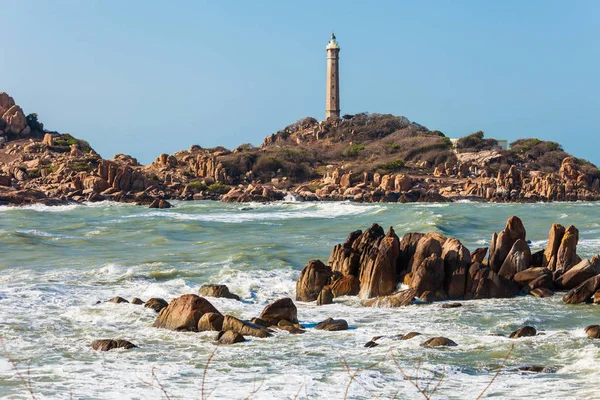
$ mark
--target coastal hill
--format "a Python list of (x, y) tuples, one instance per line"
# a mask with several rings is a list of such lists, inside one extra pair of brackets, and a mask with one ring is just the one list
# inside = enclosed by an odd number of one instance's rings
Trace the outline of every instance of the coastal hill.
[(304, 118), (267, 137), (259, 148), (246, 143), (231, 151), (222, 147), (206, 149), (196, 145), (171, 155), (162, 154), (150, 165), (144, 166), (131, 156), (120, 154), (109, 160), (101, 158), (87, 142), (69, 135), (47, 130), (34, 113), (28, 114), (6, 93), (0, 91), (0, 204), (27, 204), (34, 203), (57, 204), (68, 202), (112, 200), (151, 204), (156, 207), (168, 206), (167, 199), (218, 199), (234, 202), (279, 200), (285, 198), (300, 200), (348, 200), (364, 202), (452, 201), (458, 199), (486, 201), (567, 201), (600, 199), (600, 171), (590, 162), (568, 155), (558, 143), (525, 138), (513, 142), (509, 150), (502, 149), (495, 139), (485, 138), (483, 132), (477, 132), (453, 142), (440, 131), (433, 131), (404, 117), (385, 114), (367, 114), (345, 115), (342, 119), (320, 122), (313, 118)]

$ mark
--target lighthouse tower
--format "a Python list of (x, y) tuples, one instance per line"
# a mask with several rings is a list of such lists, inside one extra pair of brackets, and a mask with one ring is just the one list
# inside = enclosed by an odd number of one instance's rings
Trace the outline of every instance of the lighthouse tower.
[(339, 77), (339, 56), (340, 48), (333, 33), (332, 33), (331, 38), (326, 47), (327, 57), (327, 71), (326, 94), (326, 120), (334, 119), (339, 119), (340, 117)]

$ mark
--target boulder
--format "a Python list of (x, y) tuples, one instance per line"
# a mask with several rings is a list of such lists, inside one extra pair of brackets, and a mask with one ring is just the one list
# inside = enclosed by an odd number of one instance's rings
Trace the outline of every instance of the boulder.
[(419, 242), (424, 236), (422, 233), (416, 233), (408, 233), (403, 236), (400, 242), (400, 252), (397, 263), (397, 274), (400, 281), (405, 274), (409, 272), (410, 262), (414, 255)]
[(229, 299), (240, 300), (240, 297), (230, 292), (226, 285), (209, 284), (207, 285), (203, 285), (199, 290), (198, 295), (205, 297), (227, 298)]
[(292, 323), (298, 323), (297, 314), (297, 308), (293, 302), (291, 298), (284, 298), (278, 300), (271, 304), (266, 306), (260, 315), (259, 318), (271, 324), (271, 325), (275, 325), (281, 320), (286, 320)]
[(153, 325), (155, 327), (174, 330), (193, 331), (197, 331), (198, 323), (202, 315), (206, 313), (213, 313), (220, 314), (218, 310), (209, 302), (205, 299), (199, 296), (192, 294), (188, 294), (179, 297), (171, 301), (168, 306), (162, 309)]
[(286, 330), (292, 334), (302, 334), (306, 332), (299, 324), (292, 324), (291, 322), (284, 320), (280, 320), (277, 325), (278, 328), (282, 330)]
[(565, 273), (580, 261), (577, 256), (576, 252), (579, 236), (579, 231), (575, 227), (571, 225), (566, 230), (557, 253), (555, 270), (557, 275), (560, 275)]
[(206, 331), (222, 331), (223, 327), (224, 316), (219, 313), (206, 313), (201, 316), (198, 322), (197, 329), (199, 332)]
[(217, 336), (217, 341), (221, 344), (233, 344), (243, 342), (246, 340), (242, 334), (229, 330), (227, 331), (221, 331)]
[(595, 339), (599, 339), (600, 337), (600, 325), (590, 325), (583, 329), (589, 338)]
[(523, 337), (527, 337), (536, 336), (537, 332), (535, 328), (530, 326), (525, 326), (521, 328), (520, 328), (509, 335), (509, 338), (514, 339), (520, 338)]
[(455, 308), (459, 308), (463, 306), (461, 305), (463, 304), (454, 302), (455, 303), (444, 303), (441, 307), (441, 308), (446, 309)]
[(107, 301), (107, 302), (116, 303), (129, 303), (129, 301), (119, 296), (117, 296), (113, 298)]
[(552, 271), (556, 269), (556, 256), (561, 243), (563, 237), (565, 233), (565, 229), (562, 225), (554, 223), (551, 228), (549, 232), (549, 237), (548, 244), (544, 252), (543, 259), (543, 266), (547, 268)]
[(519, 286), (525, 286), (536, 279), (542, 276), (548, 275), (548, 276), (552, 277), (551, 271), (546, 268), (540, 267), (536, 267), (532, 268), (529, 268), (514, 274), (513, 279)]
[(358, 231), (351, 232), (346, 240), (343, 244), (339, 244), (335, 246), (331, 254), (328, 262), (333, 272), (338, 272), (345, 276), (351, 275), (357, 277), (359, 276), (360, 260), (360, 253), (353, 248), (354, 243), (362, 234), (362, 230), (356, 230)]
[(420, 300), (426, 303), (430, 303), (439, 301), (443, 301), (448, 300), (448, 294), (442, 289), (441, 289), (434, 292), (428, 291), (423, 292), (419, 297)]
[(348, 275), (340, 278), (336, 280), (329, 286), (332, 292), (334, 298), (345, 296), (354, 296), (359, 293), (360, 283), (359, 279), (352, 275)]
[(554, 295), (553, 291), (547, 288), (543, 287), (539, 287), (529, 290), (529, 294), (535, 297), (539, 298), (543, 298), (550, 297)]
[(595, 304), (600, 304), (600, 290), (595, 292), (592, 298), (592, 302)]
[(333, 275), (331, 269), (319, 260), (312, 260), (303, 269), (300, 274), (296, 284), (296, 300), (308, 302), (316, 300), (323, 287), (329, 284), (330, 279)]
[(429, 339), (423, 343), (422, 342), (421, 346), (426, 347), (431, 347), (450, 346), (457, 346), (457, 343), (450, 339), (443, 337), (435, 337)]
[(425, 234), (419, 241), (416, 246), (414, 254), (409, 263), (408, 272), (413, 273), (413, 276), (416, 269), (424, 260), (433, 255), (441, 256), (442, 252), (442, 245), (439, 239), (428, 234)]
[(473, 263), (483, 263), (484, 259), (487, 254), (488, 248), (486, 247), (484, 248), (478, 248), (473, 251), (470, 256), (472, 264)]
[(172, 207), (172, 206), (169, 202), (164, 199), (154, 199), (150, 205), (149, 208), (163, 209), (167, 209)]
[(365, 306), (370, 307), (388, 307), (392, 308), (406, 306), (410, 305), (414, 299), (417, 295), (417, 289), (409, 289), (407, 290), (400, 291), (387, 296), (382, 296), (364, 301), (361, 303)]
[(144, 301), (136, 297), (134, 297), (131, 301), (132, 304), (137, 305), (143, 305), (144, 303)]
[(578, 286), (588, 279), (596, 275), (600, 274), (600, 256), (596, 255), (590, 260), (583, 260), (571, 268), (566, 272), (556, 279), (556, 286), (561, 289), (566, 290), (570, 290)]
[(498, 272), (503, 263), (516, 241), (520, 239), (526, 242), (526, 231), (521, 220), (517, 216), (512, 216), (507, 221), (505, 229), (498, 234), (493, 234), (490, 250), (490, 256), (489, 265), (494, 272)]
[(598, 291), (600, 288), (600, 274), (588, 279), (575, 288), (570, 290), (568, 293), (563, 296), (563, 301), (567, 304), (577, 304), (584, 303), (590, 300), (597, 290)]
[(417, 336), (418, 336), (422, 335), (418, 332), (411, 331), (401, 337), (400, 340), (408, 340), (413, 338)]
[(531, 265), (531, 252), (527, 243), (521, 239), (516, 240), (498, 271), (498, 274), (508, 279), (512, 279), (515, 274), (528, 269)]
[(444, 264), (444, 289), (449, 299), (460, 299), (464, 297), (466, 286), (466, 278), (471, 262), (471, 258), (469, 250), (465, 247), (462, 244), (458, 239), (450, 238), (444, 244), (442, 248), (442, 257)]
[(427, 291), (435, 292), (436, 291), (443, 288), (445, 277), (444, 261), (438, 254), (433, 254), (426, 258), (414, 269), (410, 287), (416, 290), (418, 296)]
[(109, 351), (113, 349), (117, 349), (121, 348), (126, 349), (136, 348), (139, 347), (130, 342), (126, 340), (116, 339), (118, 340), (108, 339), (99, 339), (101, 340), (96, 340), (91, 343), (91, 347), (95, 350), (100, 351)]
[(530, 294), (531, 291), (537, 289), (545, 289), (547, 290), (554, 289), (554, 282), (551, 276), (546, 274), (539, 277), (530, 282), (520, 291), (524, 294)]
[(339, 319), (328, 318), (323, 321), (319, 322), (315, 327), (315, 329), (320, 330), (335, 331), (348, 330), (348, 325), (347, 320)]
[(465, 299), (505, 298), (513, 297), (519, 294), (520, 290), (519, 286), (514, 282), (503, 277), (494, 272), (488, 267), (477, 263), (471, 265), (467, 279), (467, 284), (466, 288)]
[(168, 306), (168, 302), (166, 300), (159, 298), (150, 298), (149, 300), (144, 303), (144, 307), (150, 308), (157, 312), (159, 312), (164, 308)]
[(83, 188), (91, 190), (97, 193), (101, 193), (110, 187), (108, 182), (102, 178), (98, 176), (89, 175), (84, 178), (83, 183)]
[(329, 286), (325, 286), (321, 291), (317, 299), (317, 305), (323, 305), (332, 304), (333, 302), (334, 296), (330, 287)]
[(396, 264), (399, 254), (399, 240), (394, 231), (391, 227), (385, 237), (381, 240), (378, 248), (375, 257), (368, 259), (366, 263), (362, 264), (359, 278), (360, 282), (359, 297), (365, 299), (391, 294), (394, 290), (396, 285)]
[(6, 123), (7, 127), (11, 133), (15, 134), (19, 134), (27, 127), (27, 123), (26, 118), (21, 107), (17, 105), (13, 105), (0, 117)]
[(222, 327), (222, 331), (232, 331), (238, 333), (242, 335), (263, 338), (270, 337), (271, 335), (267, 328), (250, 322), (241, 320), (232, 316), (226, 315), (223, 320)]

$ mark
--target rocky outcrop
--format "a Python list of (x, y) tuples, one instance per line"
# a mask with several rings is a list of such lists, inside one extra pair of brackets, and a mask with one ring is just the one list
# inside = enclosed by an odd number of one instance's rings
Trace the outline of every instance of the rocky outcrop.
[(449, 299), (460, 299), (464, 296), (466, 288), (466, 281), (467, 275), (471, 262), (471, 255), (469, 251), (458, 239), (450, 238), (443, 244), (441, 257), (444, 262), (444, 283), (443, 287)]
[(565, 233), (565, 229), (562, 225), (554, 223), (549, 232), (549, 237), (548, 244), (544, 252), (543, 257), (543, 266), (547, 268), (552, 271), (556, 270), (556, 257), (564, 235)]
[(240, 297), (230, 292), (228, 287), (225, 285), (212, 284), (208, 284), (202, 286), (199, 290), (198, 295), (204, 297), (228, 298), (229, 299), (240, 300)]
[(325, 265), (319, 260), (312, 260), (302, 270), (296, 284), (296, 300), (308, 302), (316, 300), (324, 286), (328, 285), (333, 274), (330, 267)]
[(599, 274), (600, 274), (600, 256), (596, 255), (590, 260), (583, 260), (569, 270), (558, 278), (555, 281), (558, 288), (565, 290), (570, 290), (578, 286), (587, 280)]
[(192, 294), (187, 294), (175, 299), (170, 302), (168, 306), (162, 309), (153, 325), (155, 327), (174, 330), (193, 331), (197, 331), (199, 321), (203, 314), (208, 313), (213, 313), (220, 314), (218, 310), (209, 302), (205, 299), (199, 296)]
[(498, 234), (493, 234), (490, 250), (490, 254), (489, 265), (494, 272), (498, 272), (505, 260), (516, 241), (520, 239), (526, 242), (526, 232), (522, 222), (518, 217), (514, 216), (508, 219), (505, 229)]
[(371, 258), (367, 260), (365, 264), (361, 265), (360, 276), (359, 278), (360, 282), (359, 297), (365, 299), (390, 294), (394, 291), (396, 284), (396, 264), (399, 254), (399, 240), (392, 228), (390, 228), (385, 238), (380, 239), (378, 248), (374, 253)]
[(578, 243), (579, 235), (578, 229), (573, 226), (569, 226), (566, 230), (562, 238), (560, 246), (558, 249), (556, 257), (556, 265), (554, 270), (557, 275), (563, 274), (580, 261), (580, 260), (576, 253), (576, 248)]
[(508, 279), (512, 279), (515, 274), (530, 268), (532, 261), (531, 252), (527, 243), (522, 239), (518, 239), (513, 245), (503, 262), (498, 272), (498, 274)]
[(415, 289), (419, 297), (424, 293), (428, 291), (431, 292), (435, 292), (444, 287), (445, 275), (444, 260), (436, 254), (432, 254), (427, 258), (421, 261), (414, 270), (412, 279), (410, 285), (411, 288)]

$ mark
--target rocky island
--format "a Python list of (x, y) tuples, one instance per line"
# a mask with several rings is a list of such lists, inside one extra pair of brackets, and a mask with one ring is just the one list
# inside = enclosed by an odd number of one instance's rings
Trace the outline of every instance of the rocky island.
[(0, 92), (0, 204), (20, 205), (33, 203), (54, 204), (107, 200), (151, 205), (155, 207), (169, 207), (167, 200), (184, 200), (219, 199), (226, 202), (271, 201), (285, 199), (306, 201), (347, 200), (359, 202), (441, 202), (467, 199), (476, 201), (517, 202), (596, 200), (600, 199), (600, 172), (593, 164), (565, 153), (559, 144), (535, 139), (521, 139), (512, 143), (510, 151), (501, 149), (496, 140), (484, 138), (483, 131), (459, 139), (455, 144), (441, 132), (430, 130), (404, 117), (379, 114), (346, 115), (339, 119), (320, 122), (313, 118), (305, 118), (266, 138), (259, 148), (246, 143), (231, 151), (221, 147), (206, 149), (196, 145), (171, 155), (161, 153), (151, 165), (143, 166), (133, 156), (118, 154), (108, 161), (96, 153), (89, 144), (70, 135), (47, 130), (35, 114), (26, 114), (7, 93)]

